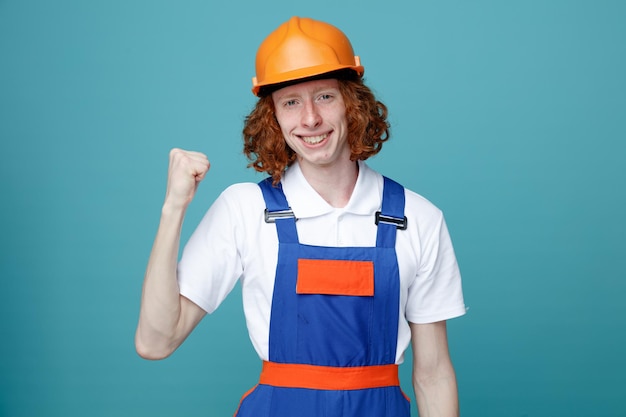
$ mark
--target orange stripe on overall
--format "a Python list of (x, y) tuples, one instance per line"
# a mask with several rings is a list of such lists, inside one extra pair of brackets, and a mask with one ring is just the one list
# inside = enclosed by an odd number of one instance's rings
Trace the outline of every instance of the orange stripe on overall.
[(399, 386), (398, 368), (397, 364), (353, 367), (335, 367), (301, 364), (288, 364), (264, 361), (259, 383), (276, 387), (299, 388), (326, 390), (353, 390), (386, 387), (391, 386)]

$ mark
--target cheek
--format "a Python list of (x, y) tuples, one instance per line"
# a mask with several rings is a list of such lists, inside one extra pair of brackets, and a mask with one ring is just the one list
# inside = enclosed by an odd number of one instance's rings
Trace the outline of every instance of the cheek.
[(322, 115), (325, 120), (330, 121), (337, 126), (347, 125), (347, 113), (342, 104), (341, 106), (337, 106), (330, 109)]
[(291, 124), (289, 118), (285, 116), (286, 115), (279, 113), (275, 113), (275, 118), (277, 122), (280, 129), (284, 136), (286, 136), (286, 134), (290, 129)]
[(285, 128), (285, 126), (279, 123), (280, 130), (282, 134), (283, 139), (288, 143), (290, 143), (290, 140), (289, 129)]

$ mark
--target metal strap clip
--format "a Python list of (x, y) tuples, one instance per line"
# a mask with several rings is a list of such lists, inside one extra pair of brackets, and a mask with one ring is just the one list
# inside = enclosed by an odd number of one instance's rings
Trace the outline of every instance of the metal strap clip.
[(383, 215), (379, 210), (375, 214), (375, 223), (377, 226), (380, 222), (388, 224), (396, 225), (397, 228), (401, 230), (407, 230), (407, 217), (400, 218)]
[(292, 210), (290, 209), (287, 210), (269, 211), (266, 207), (264, 216), (266, 224), (267, 223), (274, 223), (278, 219), (282, 219), (295, 218), (295, 216)]

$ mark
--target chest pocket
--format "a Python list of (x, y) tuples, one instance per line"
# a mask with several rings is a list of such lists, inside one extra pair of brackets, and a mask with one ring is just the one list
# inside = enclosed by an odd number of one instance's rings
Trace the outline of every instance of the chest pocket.
[(374, 265), (372, 261), (337, 260), (319, 259), (298, 259), (298, 268), (296, 290), (296, 294), (311, 294), (357, 296), (366, 297), (374, 296)]

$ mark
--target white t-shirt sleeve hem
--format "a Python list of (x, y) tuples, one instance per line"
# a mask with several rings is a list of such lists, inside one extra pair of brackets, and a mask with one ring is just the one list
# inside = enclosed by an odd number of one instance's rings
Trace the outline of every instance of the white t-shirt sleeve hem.
[(185, 282), (179, 282), (179, 290), (180, 294), (191, 301), (198, 306), (208, 314), (212, 313), (216, 310), (217, 306), (212, 305), (209, 301), (199, 296), (199, 291), (193, 288)]
[(421, 316), (411, 316), (407, 315), (406, 320), (412, 323), (419, 324), (424, 324), (433, 323), (441, 321), (448, 320), (462, 316), (466, 313), (467, 309), (464, 304), (456, 307), (442, 312), (438, 312), (433, 314)]

